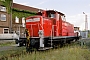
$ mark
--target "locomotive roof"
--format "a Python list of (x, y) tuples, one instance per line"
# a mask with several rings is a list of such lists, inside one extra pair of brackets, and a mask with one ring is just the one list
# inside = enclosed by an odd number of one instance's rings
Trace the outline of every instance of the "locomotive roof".
[(51, 12), (56, 13), (56, 12), (61, 15), (66, 15), (62, 13), (54, 10), (47, 10), (47, 12)]

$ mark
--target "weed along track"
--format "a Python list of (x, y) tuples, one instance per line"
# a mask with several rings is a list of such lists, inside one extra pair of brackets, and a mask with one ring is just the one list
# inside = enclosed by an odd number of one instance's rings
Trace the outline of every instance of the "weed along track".
[[(14, 50), (5, 50), (5, 51), (0, 51), (0, 60), (15, 60), (16, 59), (16, 60), (23, 60), (21, 59), (21, 56), (22, 58), (29, 57), (30, 55), (31, 59), (34, 59), (35, 56), (35, 54), (36, 56), (38, 55), (39, 58), (39, 53), (40, 55), (45, 53), (45, 54), (48, 54), (51, 53), (51, 52), (56, 50), (56, 51), (60, 49), (63, 49), (64, 48), (67, 47), (67, 46), (65, 46), (61, 48), (50, 49), (50, 50), (36, 51), (35, 49), (34, 51), (31, 52), (26, 52), (26, 48), (25, 47), (20, 47)], [(69, 44), (68, 46), (72, 46)], [(31, 56), (34, 56), (34, 57), (31, 57)], [(59, 51), (58, 52), (59, 52)], [(37, 58), (37, 57), (36, 58)]]

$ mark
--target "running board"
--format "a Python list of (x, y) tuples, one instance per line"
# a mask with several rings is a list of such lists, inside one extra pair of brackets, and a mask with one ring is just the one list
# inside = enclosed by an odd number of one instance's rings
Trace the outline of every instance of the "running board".
[(37, 49), (42, 51), (52, 49), (54, 47), (42, 47), (44, 48), (41, 48)]

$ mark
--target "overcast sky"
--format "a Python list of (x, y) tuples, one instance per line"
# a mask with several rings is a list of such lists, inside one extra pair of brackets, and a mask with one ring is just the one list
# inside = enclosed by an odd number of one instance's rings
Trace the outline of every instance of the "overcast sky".
[(65, 14), (66, 16), (66, 20), (71, 23), (75, 25), (73, 26), (77, 26), (80, 27), (81, 30), (84, 30), (85, 29), (84, 25), (85, 27), (85, 15), (83, 13), (84, 11), (87, 16), (88, 24), (88, 28), (90, 31), (90, 0), (14, 0), (14, 3), (16, 3), (24, 5), (33, 7), (43, 9), (47, 9), (47, 10), (51, 9), (59, 11)]

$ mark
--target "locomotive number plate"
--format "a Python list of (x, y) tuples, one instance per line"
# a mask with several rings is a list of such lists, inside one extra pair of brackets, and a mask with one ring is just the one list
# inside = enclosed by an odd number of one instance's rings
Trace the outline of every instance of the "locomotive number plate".
[(40, 18), (33, 18), (26, 20), (26, 22), (36, 22), (40, 21)]

